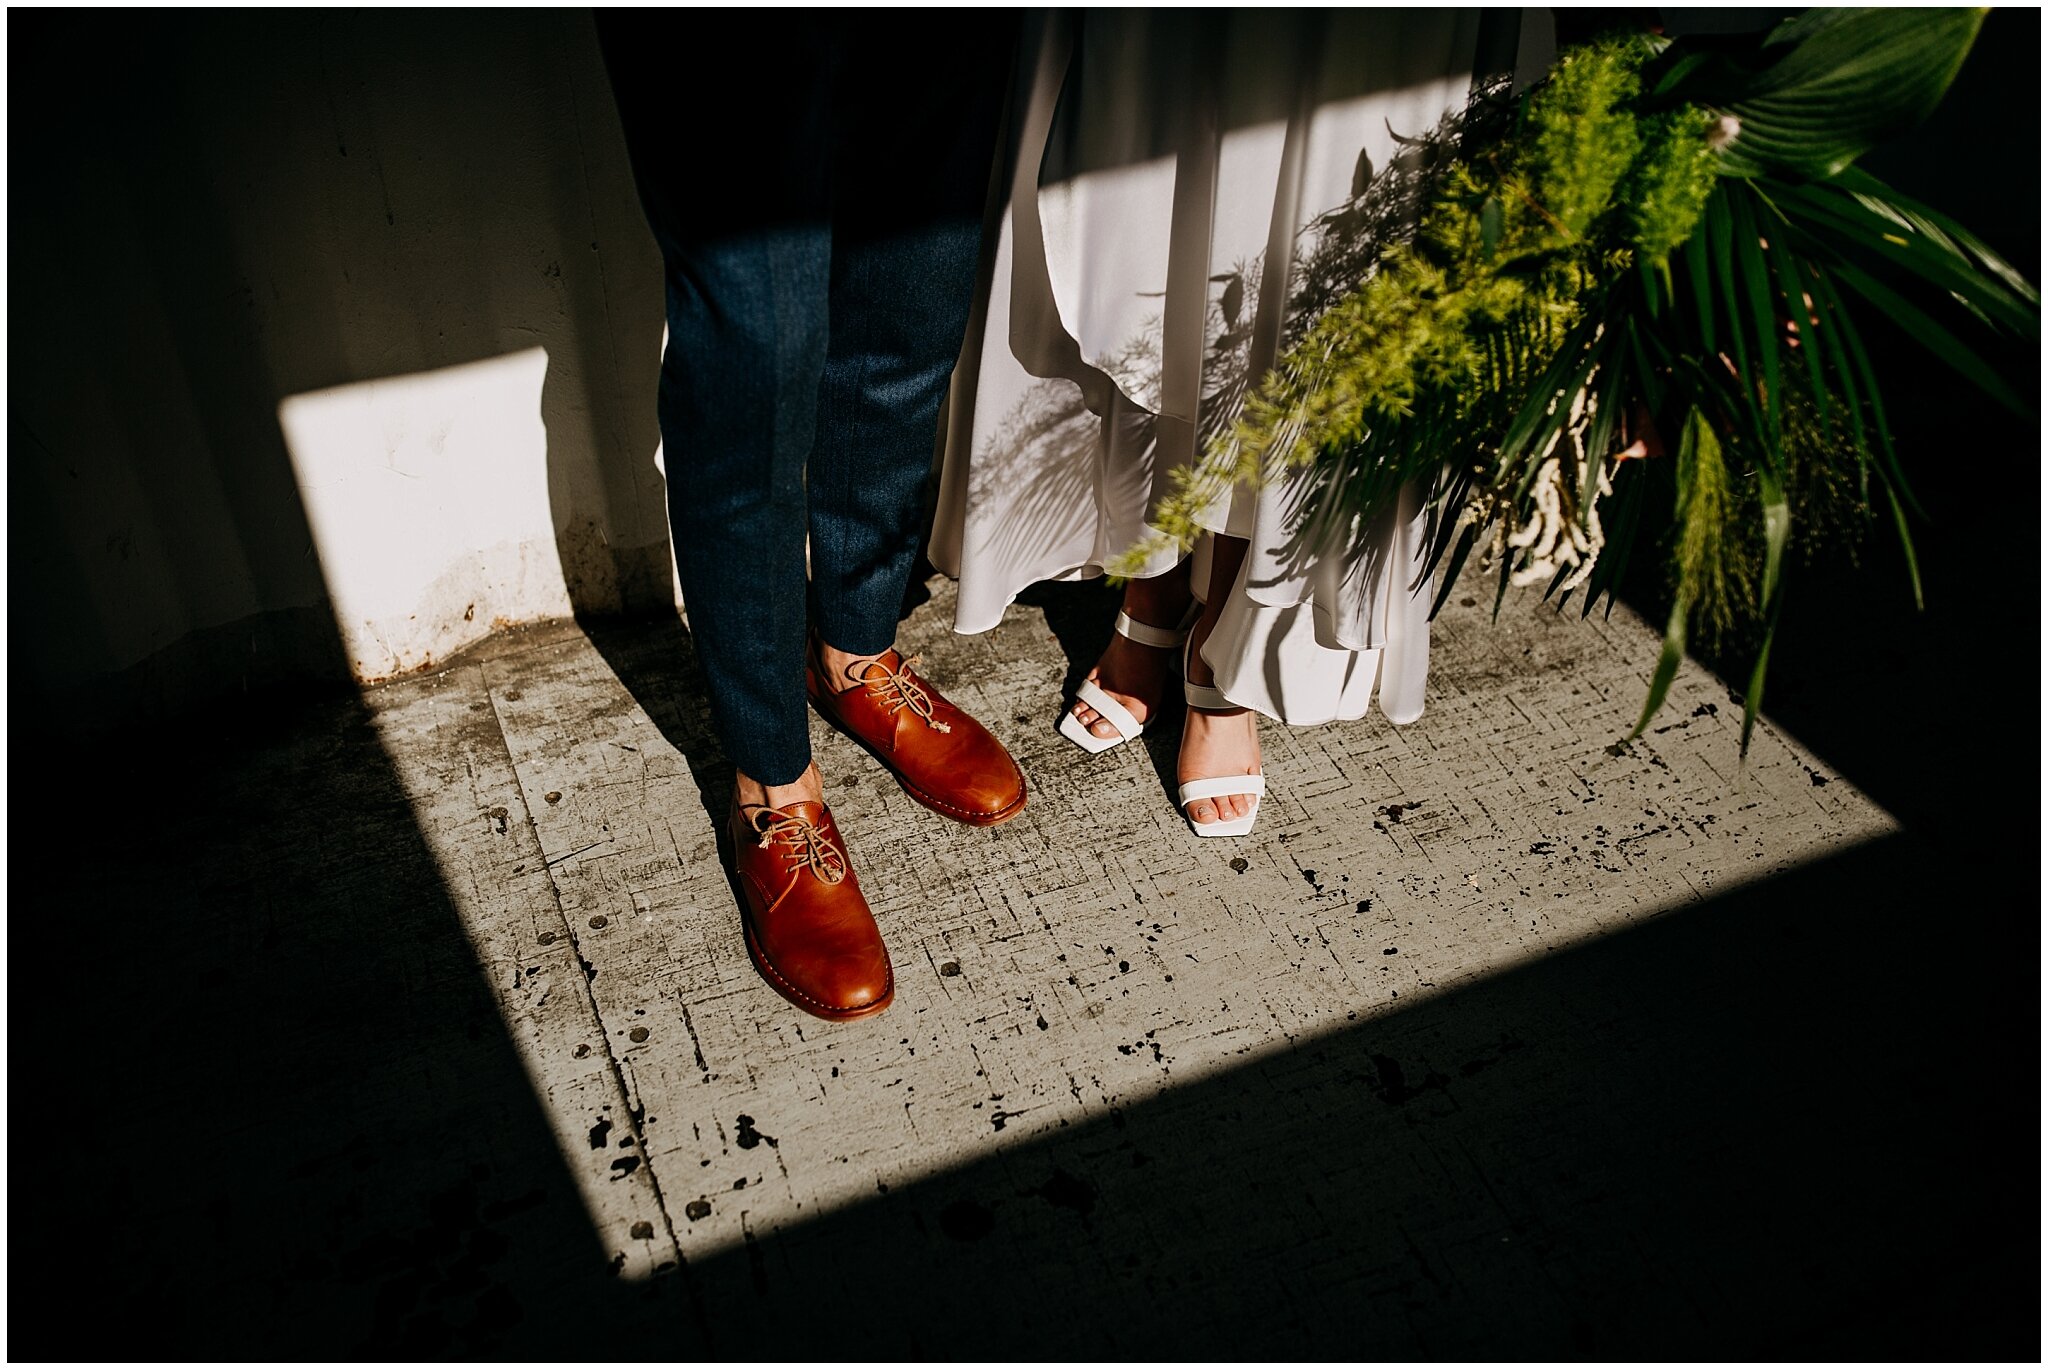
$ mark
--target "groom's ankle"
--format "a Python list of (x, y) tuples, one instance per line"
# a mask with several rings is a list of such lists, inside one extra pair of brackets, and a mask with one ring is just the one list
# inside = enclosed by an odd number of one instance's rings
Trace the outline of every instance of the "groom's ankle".
[(796, 802), (823, 802), (822, 777), (813, 761), (791, 782), (784, 784), (770, 784), (759, 781), (741, 771), (735, 770), (733, 793), (735, 809), (744, 825), (748, 809), (777, 808)]
[(864, 664), (876, 660), (894, 650), (893, 644), (872, 652), (859, 653), (845, 651), (833, 646), (814, 634), (811, 648), (823, 685), (834, 694), (840, 694), (860, 683), (860, 672)]

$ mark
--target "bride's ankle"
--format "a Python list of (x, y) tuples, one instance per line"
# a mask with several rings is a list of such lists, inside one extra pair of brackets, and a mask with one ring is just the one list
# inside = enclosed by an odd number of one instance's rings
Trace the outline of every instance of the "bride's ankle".
[(1138, 695), (1149, 698), (1157, 694), (1172, 677), (1178, 652), (1151, 646), (1117, 635), (1097, 660), (1095, 675), (1104, 685), (1121, 693)]
[(1184, 562), (1181, 567), (1160, 576), (1128, 582), (1121, 608), (1135, 622), (1170, 631), (1179, 626), (1186, 617), (1193, 597)]
[(1208, 687), (1214, 685), (1214, 671), (1203, 655), (1203, 648), (1215, 626), (1216, 616), (1206, 608), (1189, 627), (1184, 669), (1187, 681), (1198, 686)]

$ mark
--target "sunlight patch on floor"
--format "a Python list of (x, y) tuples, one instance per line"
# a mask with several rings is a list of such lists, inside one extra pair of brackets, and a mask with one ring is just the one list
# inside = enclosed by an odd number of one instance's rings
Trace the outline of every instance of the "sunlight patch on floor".
[(1249, 839), (1201, 843), (1176, 818), (1151, 757), (1135, 746), (1090, 759), (1051, 731), (1064, 661), (1039, 609), (1013, 608), (1005, 626), (973, 639), (951, 635), (949, 586), (905, 623), (904, 644), (925, 651), (933, 680), (1010, 741), (1034, 788), (1023, 816), (995, 830), (958, 829), (909, 802), (860, 750), (819, 726), (813, 736), (832, 802), (896, 961), (898, 1000), (878, 1019), (835, 1026), (798, 1013), (768, 989), (748, 963), (708, 814), (725, 801), (685, 640), (676, 628), (639, 630), (599, 647), (570, 627), (437, 675), (371, 691), (370, 708), (606, 1249), (628, 1278), (736, 1248), (829, 1211), (1303, 1045), (1895, 830), (1891, 818), (1764, 722), (1746, 764), (1735, 759), (1740, 710), (1721, 683), (1689, 666), (1645, 739), (1616, 746), (1638, 710), (1657, 635), (1621, 610), (1606, 624), (1511, 601), (1498, 626), (1480, 609), (1450, 608), (1438, 625), (1428, 714), (1401, 730), (1379, 720), (1262, 734), (1273, 793)]

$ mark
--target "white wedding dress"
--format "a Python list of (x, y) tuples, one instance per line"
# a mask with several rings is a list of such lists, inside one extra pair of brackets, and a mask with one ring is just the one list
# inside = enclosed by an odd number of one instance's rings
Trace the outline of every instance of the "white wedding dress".
[[(1150, 534), (1146, 513), (1239, 411), (1244, 394), (1329, 292), (1357, 280), (1358, 243), (1346, 237), (1377, 190), (1418, 181), (1416, 140), (1464, 107), (1478, 71), (1539, 70), (1549, 55), (1524, 39), (1547, 27), (1448, 10), (1162, 12), (1093, 10), (1027, 24), (1008, 128), (1011, 168), (994, 253), (950, 395), (930, 560), (959, 581), (956, 632), (989, 630), (1020, 591), (1038, 581), (1093, 576)], [(1293, 518), (1301, 482), (1285, 477), (1225, 493), (1199, 521), (1211, 531), (1248, 539), (1251, 548), (1234, 585), (1210, 586), (1206, 537), (1196, 543), (1195, 592), (1227, 602), (1202, 652), (1229, 700), (1293, 725), (1363, 717), (1373, 701), (1397, 724), (1422, 713), (1432, 589), (1426, 579), (1426, 491), (1413, 488), (1370, 529), (1344, 528), (1306, 547)], [(1378, 196), (1382, 238), (1390, 214), (1413, 220), (1414, 197)], [(1168, 553), (1145, 572), (1170, 569)]]

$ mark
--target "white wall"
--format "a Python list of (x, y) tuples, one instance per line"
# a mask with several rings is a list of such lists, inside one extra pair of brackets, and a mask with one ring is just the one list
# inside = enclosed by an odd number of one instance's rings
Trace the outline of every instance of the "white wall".
[(545, 477), (547, 433), (540, 410), (549, 355), (538, 347), (507, 356), (289, 397), (280, 405), (280, 421), (336, 623), (354, 677), (369, 681), (430, 664), (498, 626), (573, 612), (553, 531)]
[(14, 16), (15, 149), (10, 202), (10, 567), (16, 591), (15, 670), (53, 699), (116, 715), (151, 711), (278, 678), (375, 679), (440, 660), (500, 625), (567, 613), (655, 609), (674, 602), (653, 407), (662, 318), (658, 259), (640, 213), (590, 21), (585, 13), (382, 11), (155, 14), (113, 27), (98, 15)]

